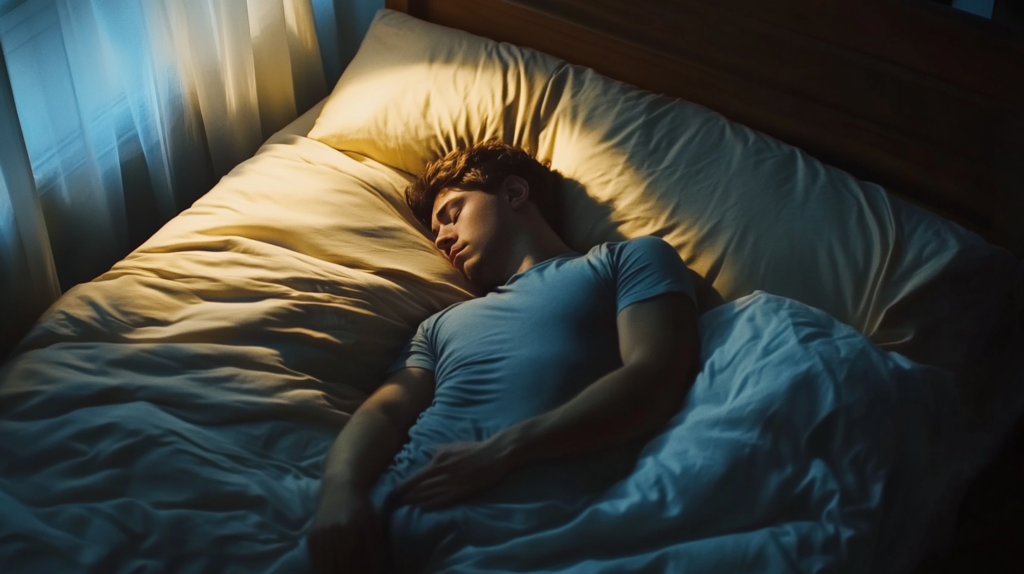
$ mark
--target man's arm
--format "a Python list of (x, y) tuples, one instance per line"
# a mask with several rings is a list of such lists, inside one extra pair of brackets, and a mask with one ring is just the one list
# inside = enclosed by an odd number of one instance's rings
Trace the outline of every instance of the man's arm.
[(617, 318), (620, 351), (623, 366), (605, 375), (562, 406), (513, 426), (493, 437), (494, 442), (508, 452), (515, 466), (542, 460), (554, 459), (605, 449), (660, 430), (681, 407), (698, 370), (700, 350), (696, 310), (688, 297), (678, 293), (671, 293), (638, 302), (623, 309)]
[(407, 368), (396, 372), (357, 409), (332, 446), (326, 459), (322, 486), (322, 493), (334, 487), (351, 487), (368, 491), (407, 440), (408, 430), (422, 411), (430, 405), (434, 395), (435, 383), (433, 371), (419, 368)]
[(309, 551), (314, 573), (350, 571), (371, 572), (381, 569), (380, 528), (369, 497), (371, 488), (408, 438), (408, 429), (433, 400), (435, 382), (433, 371), (417, 368), (407, 368), (396, 372), (359, 407), (341, 432), (328, 453), (325, 465), (317, 511), (308, 536)]
[(635, 303), (622, 310), (617, 317), (620, 350), (623, 366), (602, 377), (560, 407), (507, 428), (483, 442), (458, 445), (440, 452), (428, 466), (400, 487), (405, 500), (429, 507), (442, 507), (471, 495), (496, 482), (512, 469), (535, 461), (555, 459), (602, 450), (651, 433), (661, 428), (681, 406), (700, 366), (700, 347), (695, 306), (687, 296), (680, 293), (669, 293)]

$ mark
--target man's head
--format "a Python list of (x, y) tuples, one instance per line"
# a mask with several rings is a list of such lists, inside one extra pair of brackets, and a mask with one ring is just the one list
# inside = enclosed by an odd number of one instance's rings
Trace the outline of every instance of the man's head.
[(432, 230), (437, 246), (470, 281), (485, 288), (492, 288), (507, 281), (509, 277), (554, 249), (565, 248), (552, 229), (557, 220), (555, 190), (559, 175), (521, 149), (496, 141), (488, 141), (451, 153), (427, 166), (424, 172), (406, 191), (406, 200), (418, 220)]

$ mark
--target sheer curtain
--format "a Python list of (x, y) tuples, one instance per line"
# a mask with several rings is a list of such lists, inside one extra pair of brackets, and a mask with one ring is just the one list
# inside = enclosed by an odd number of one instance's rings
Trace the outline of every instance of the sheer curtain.
[(20, 136), (21, 128), (14, 106), (6, 64), (0, 58), (0, 175), (0, 361), (11, 342), (60, 294), (45, 222), (40, 208), (27, 152)]
[(0, 43), (5, 64), (0, 82), (0, 184), (0, 294), (1, 354), (60, 292), (100, 274), (205, 192), (234, 165), (251, 156), (265, 139), (328, 94), (316, 31), (334, 29), (334, 22), (315, 22), (313, 0), (0, 0)]

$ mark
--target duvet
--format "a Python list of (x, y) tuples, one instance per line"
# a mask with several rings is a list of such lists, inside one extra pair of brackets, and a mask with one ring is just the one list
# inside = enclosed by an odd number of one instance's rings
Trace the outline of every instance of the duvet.
[(378, 486), (377, 495), (388, 519), (397, 571), (466, 572), (866, 572), (880, 568), (879, 535), (892, 527), (920, 529), (943, 477), (930, 474), (943, 446), (942, 425), (954, 421), (952, 386), (934, 371), (878, 349), (860, 335), (820, 311), (788, 299), (759, 292), (703, 314), (700, 323), (704, 364), (683, 409), (638, 452), (626, 448), (572, 461), (527, 468), (471, 502), (433, 513), (399, 503), (388, 492), (427, 461), (434, 446), (467, 438), (457, 421), (441, 420), (427, 411), (417, 422), (411, 440)]
[[(397, 564), (441, 572), (858, 572), (888, 569), (892, 559), (882, 541), (895, 534), (923, 530), (947, 480), (939, 465), (959, 417), (952, 385), (941, 373), (883, 351), (824, 313), (794, 301), (759, 292), (705, 313), (701, 319), (704, 364), (684, 407), (658, 436), (635, 448), (525, 470), (476, 500), (432, 514), (388, 501), (389, 488), (421, 463), (443, 438), (409, 443), (376, 488), (392, 534), (392, 548)], [(356, 391), (325, 391), (267, 351), (263, 362), (253, 347), (181, 343), (121, 345), (100, 341), (68, 344), (64, 360), (47, 363), (18, 361), (18, 378), (6, 371), (0, 391), (0, 561), (8, 572), (304, 572), (308, 569), (304, 535), (314, 510), (324, 456), (345, 417), (337, 413), (362, 399)], [(61, 376), (33, 377), (30, 368), (60, 372)]]

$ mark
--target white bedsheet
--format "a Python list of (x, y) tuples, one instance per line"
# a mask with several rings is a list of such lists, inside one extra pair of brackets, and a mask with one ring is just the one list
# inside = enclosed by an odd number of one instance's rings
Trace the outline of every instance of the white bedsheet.
[[(572, 494), (573, 481), (548, 483), (547, 493), (563, 487), (568, 498), (535, 501), (526, 509), (490, 498), (453, 510), (462, 526), (433, 557), (436, 571), (473, 572), (543, 571), (552, 572), (688, 571), (701, 572), (869, 571), (876, 567), (878, 541), (885, 532), (920, 527), (928, 504), (942, 486), (942, 440), (953, 418), (949, 381), (933, 371), (878, 350), (857, 333), (820, 312), (790, 300), (758, 293), (705, 314), (701, 320), (705, 365), (683, 411), (644, 449), (631, 476), (587, 497)], [(323, 458), (337, 431), (336, 415), (321, 399), (322, 390), (254, 361), (252, 350), (207, 344), (161, 344), (148, 348), (99, 342), (78, 344), (67, 360), (48, 363), (49, 376), (35, 378), (26, 370), (0, 384), (0, 509), (0, 560), (5, 572), (307, 572), (304, 536), (313, 512)], [(396, 553), (414, 553), (414, 542), (404, 538), (396, 520)]]

